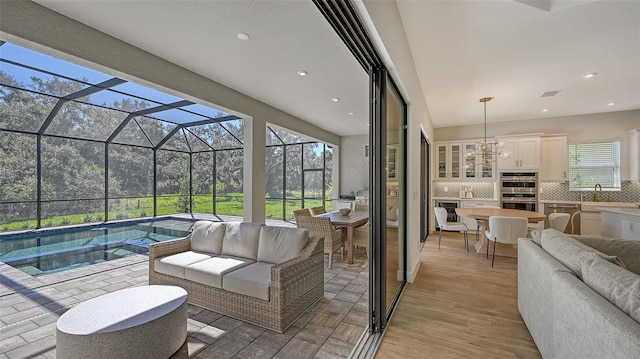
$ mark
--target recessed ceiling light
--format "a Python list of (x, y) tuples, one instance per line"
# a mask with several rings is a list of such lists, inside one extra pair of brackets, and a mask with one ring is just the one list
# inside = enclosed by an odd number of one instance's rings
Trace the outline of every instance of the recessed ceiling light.
[(297, 74), (302, 77), (306, 76), (307, 74), (308, 76), (308, 71), (304, 70), (300, 70), (296, 72), (298, 73)]
[(354, 114), (354, 112), (349, 112), (348, 114), (349, 116), (353, 116)]
[(335, 102), (339, 102), (340, 100), (340, 98), (336, 97), (332, 98), (331, 97), (331, 101)]
[(613, 106), (617, 104), (617, 102), (612, 102), (608, 103), (608, 106)]
[(549, 109), (543, 109), (542, 112), (549, 112)]
[(240, 33), (238, 34), (237, 35), (238, 39), (243, 40), (245, 41), (250, 39), (250, 35), (249, 35), (245, 33)]
[(583, 77), (586, 78), (591, 78), (599, 74), (595, 72), (592, 73), (584, 74)]

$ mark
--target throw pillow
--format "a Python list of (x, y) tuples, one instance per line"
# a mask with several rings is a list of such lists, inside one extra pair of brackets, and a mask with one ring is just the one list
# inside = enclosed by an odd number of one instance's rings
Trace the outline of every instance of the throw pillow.
[(282, 263), (299, 255), (308, 243), (308, 230), (304, 229), (269, 226), (263, 226), (260, 231), (258, 250), (257, 261), (276, 264)]
[(629, 240), (614, 238), (587, 236), (575, 235), (573, 237), (578, 241), (603, 253), (616, 256), (624, 262), (626, 269), (636, 274), (640, 275), (640, 241), (634, 240)]
[(602, 259), (595, 258), (590, 260), (583, 262), (581, 268), (585, 283), (613, 304), (619, 309), (631, 317), (638, 322), (640, 322), (640, 276)]
[(574, 272), (578, 278), (582, 279), (581, 266), (582, 262), (596, 257), (600, 257), (624, 268), (624, 265), (618, 257), (607, 255), (579, 242), (573, 238), (565, 234), (554, 229), (546, 229), (542, 231), (541, 242), (542, 248), (553, 257)]

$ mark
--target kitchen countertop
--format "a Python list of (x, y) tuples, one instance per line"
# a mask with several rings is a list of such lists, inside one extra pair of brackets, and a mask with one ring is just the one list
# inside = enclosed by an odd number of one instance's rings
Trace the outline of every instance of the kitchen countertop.
[(629, 215), (640, 218), (640, 208), (609, 208), (603, 207), (602, 209), (601, 207), (601, 212), (609, 212), (613, 213)]

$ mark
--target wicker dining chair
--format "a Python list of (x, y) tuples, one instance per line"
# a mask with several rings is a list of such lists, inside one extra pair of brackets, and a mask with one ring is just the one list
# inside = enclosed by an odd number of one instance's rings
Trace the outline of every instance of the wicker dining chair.
[(330, 219), (326, 217), (320, 217), (302, 216), (298, 218), (297, 227), (300, 228), (304, 228), (309, 230), (309, 235), (321, 236), (324, 237), (324, 253), (329, 255), (329, 261), (328, 268), (331, 269), (333, 260), (333, 253), (340, 249), (343, 261), (344, 258), (345, 237), (342, 230), (335, 230), (331, 223)]
[(310, 208), (310, 211), (313, 216), (315, 216), (326, 213), (326, 210), (324, 206), (317, 206), (319, 207), (314, 207)]
[(293, 213), (296, 224), (298, 223), (298, 221), (299, 217), (303, 216), (307, 216), (309, 217), (312, 215), (309, 209), (308, 208), (304, 208), (302, 209), (294, 210)]

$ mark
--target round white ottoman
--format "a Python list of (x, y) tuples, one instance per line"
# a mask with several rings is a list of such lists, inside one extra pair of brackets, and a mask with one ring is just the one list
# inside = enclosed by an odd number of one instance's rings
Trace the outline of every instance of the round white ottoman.
[(187, 292), (178, 286), (151, 285), (124, 289), (85, 301), (64, 313), (57, 321), (56, 348), (56, 358), (68, 358), (167, 358), (174, 354), (184, 343), (187, 333)]

